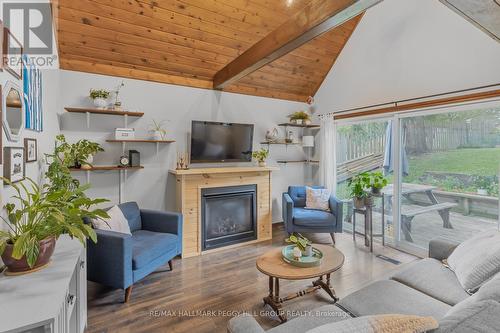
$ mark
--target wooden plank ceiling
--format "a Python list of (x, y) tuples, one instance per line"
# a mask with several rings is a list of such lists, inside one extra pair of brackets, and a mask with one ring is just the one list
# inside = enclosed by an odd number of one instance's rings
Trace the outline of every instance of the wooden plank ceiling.
[[(211, 89), (215, 73), (307, 5), (311, 0), (59, 0), (53, 2), (61, 69), (80, 71)], [(223, 89), (232, 92), (305, 102), (308, 96), (314, 95), (361, 18), (360, 15), (340, 26), (314, 39), (282, 57), (270, 63)]]

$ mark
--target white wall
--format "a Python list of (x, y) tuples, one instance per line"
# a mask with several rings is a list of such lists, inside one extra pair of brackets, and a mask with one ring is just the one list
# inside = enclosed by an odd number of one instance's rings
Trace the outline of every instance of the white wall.
[[(156, 209), (173, 209), (175, 202), (175, 179), (168, 174), (168, 170), (175, 167), (177, 151), (186, 151), (188, 135), (192, 120), (206, 120), (249, 123), (255, 124), (254, 149), (258, 149), (267, 129), (285, 121), (288, 114), (304, 108), (304, 104), (274, 99), (219, 92), (129, 79), (124, 79), (125, 84), (120, 94), (124, 109), (141, 111), (145, 113), (144, 117), (130, 122), (129, 126), (136, 129), (136, 137), (149, 137), (148, 128), (153, 120), (170, 120), (167, 124), (168, 138), (176, 140), (174, 145), (161, 145), (157, 155), (155, 144), (128, 144), (126, 149), (135, 149), (141, 152), (141, 162), (146, 168), (138, 171), (128, 171), (123, 201), (136, 200), (142, 207)], [(94, 164), (117, 164), (122, 151), (121, 144), (106, 143), (105, 139), (114, 137), (114, 128), (123, 126), (123, 118), (110, 116), (91, 116), (91, 128), (87, 131), (85, 115), (63, 112), (63, 106), (82, 106), (89, 105), (88, 92), (92, 88), (114, 89), (122, 80), (121, 78), (60, 70), (59, 106), (45, 112), (58, 115), (61, 131), (72, 142), (82, 138), (87, 138), (101, 143), (106, 151), (95, 156)], [(304, 180), (303, 164), (285, 166), (279, 171), (273, 173), (272, 193), (273, 201), (273, 222), (281, 221), (281, 193), (291, 184), (302, 184)], [(106, 197), (114, 203), (118, 202), (118, 172), (92, 172), (90, 178), (93, 187), (88, 193), (93, 196)], [(300, 147), (271, 146), (271, 157), (270, 164), (275, 164), (275, 159), (304, 159), (304, 153)], [(81, 181), (86, 182), (84, 174), (74, 173)]]
[(367, 11), (320, 88), (315, 97), (319, 114), (356, 107), (361, 107), (381, 103), (491, 84), (500, 83), (500, 44), (451, 10), (436, 0), (386, 0)]

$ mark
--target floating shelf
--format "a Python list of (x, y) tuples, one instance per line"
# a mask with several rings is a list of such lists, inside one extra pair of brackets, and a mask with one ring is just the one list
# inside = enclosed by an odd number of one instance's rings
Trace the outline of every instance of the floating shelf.
[(123, 170), (135, 170), (142, 169), (145, 167), (143, 166), (132, 167), (112, 166), (100, 166), (94, 165), (96, 166), (92, 166), (90, 169), (76, 168), (70, 168), (71, 171), (104, 171)]
[(65, 107), (66, 112), (79, 113), (104, 114), (108, 115), (127, 116), (137, 117), (141, 117), (145, 114), (143, 112), (125, 111), (118, 111), (110, 109), (99, 109), (85, 108), (81, 108)]
[(286, 123), (277, 124), (280, 125), (278, 126), (293, 127), (310, 128), (320, 128), (320, 125), (312, 124), (302, 124)]
[(319, 161), (317, 160), (279, 160), (276, 162), (282, 164), (297, 163), (319, 163)]
[(139, 139), (122, 139), (124, 140), (116, 139), (109, 139), (105, 141), (107, 142), (114, 143), (172, 143), (177, 142), (174, 140), (159, 140)]
[(260, 144), (271, 145), (300, 145), (303, 143), (299, 142), (296, 142), (288, 143), (284, 141), (272, 141), (274, 142), (266, 141), (262, 141), (264, 142), (260, 142)]

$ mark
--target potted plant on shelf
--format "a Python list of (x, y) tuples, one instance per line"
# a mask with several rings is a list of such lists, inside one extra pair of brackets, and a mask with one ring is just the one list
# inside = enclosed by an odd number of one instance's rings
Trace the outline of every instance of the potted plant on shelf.
[(382, 172), (376, 171), (377, 172), (373, 172), (369, 173), (370, 177), (370, 185), (372, 193), (377, 195), (381, 193), (381, 191), (388, 183), (387, 179), (383, 176)]
[(252, 152), (252, 157), (256, 159), (258, 161), (258, 165), (261, 167), (265, 167), (266, 165), (266, 159), (268, 158), (269, 154), (269, 150), (263, 148), (258, 151), (256, 151)]
[(292, 233), (289, 237), (285, 239), (286, 244), (287, 243), (293, 244), (296, 246), (293, 250), (293, 254), (295, 258), (299, 258), (303, 256), (311, 256), (312, 254), (312, 242), (301, 234), (299, 233)]
[(72, 145), (66, 141), (65, 136), (61, 134), (61, 135), (56, 136), (57, 153), (62, 156), (63, 159), (69, 163), (68, 167), (73, 167), (78, 168), (87, 169), (91, 168), (93, 160), (94, 155), (105, 150), (97, 143), (84, 139), (80, 140)]
[(307, 125), (311, 123), (310, 117), (308, 113), (304, 111), (297, 111), (290, 115), (290, 122), (296, 124), (300, 125), (303, 124)]
[(369, 174), (365, 172), (357, 175), (351, 178), (348, 182), (348, 186), (351, 198), (353, 199), (354, 207), (358, 209), (362, 209), (365, 205), (365, 200), (370, 200), (370, 194), (366, 191), (370, 186), (370, 178)]
[(153, 139), (156, 140), (164, 140), (166, 139), (167, 131), (164, 127), (164, 125), (165, 121), (160, 121), (158, 122), (154, 120), (149, 131), (153, 133)]
[(110, 92), (106, 90), (102, 89), (91, 89), (90, 92), (89, 96), (92, 100), (95, 106), (100, 109), (104, 109), (106, 108), (108, 104), (107, 99), (109, 98)]

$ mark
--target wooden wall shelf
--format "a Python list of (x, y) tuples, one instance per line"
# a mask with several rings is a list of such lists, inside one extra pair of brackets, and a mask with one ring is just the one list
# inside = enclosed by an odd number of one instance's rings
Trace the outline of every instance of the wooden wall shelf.
[(76, 168), (70, 168), (71, 171), (104, 171), (123, 170), (135, 170), (142, 169), (145, 167), (143, 166), (131, 167), (111, 166), (100, 166), (94, 165), (96, 166), (92, 166), (90, 169)]
[(260, 144), (271, 145), (301, 145), (302, 143), (300, 142), (296, 142), (288, 143), (284, 141), (276, 141), (272, 142), (266, 141), (262, 141), (264, 142), (260, 142)]
[(320, 125), (314, 124), (302, 124), (286, 123), (277, 124), (280, 125), (278, 126), (293, 127), (310, 128), (320, 128)]
[(107, 115), (128, 116), (137, 117), (141, 117), (145, 114), (143, 112), (125, 111), (119, 111), (108, 109), (101, 109), (83, 108), (65, 107), (66, 112), (79, 113), (104, 114)]
[(319, 163), (319, 161), (317, 160), (278, 160), (277, 163), (282, 164), (302, 163)]
[(177, 142), (174, 140), (159, 140), (139, 139), (126, 139), (122, 140), (118, 139), (109, 139), (105, 141), (107, 142), (114, 143), (165, 143), (165, 144)]

